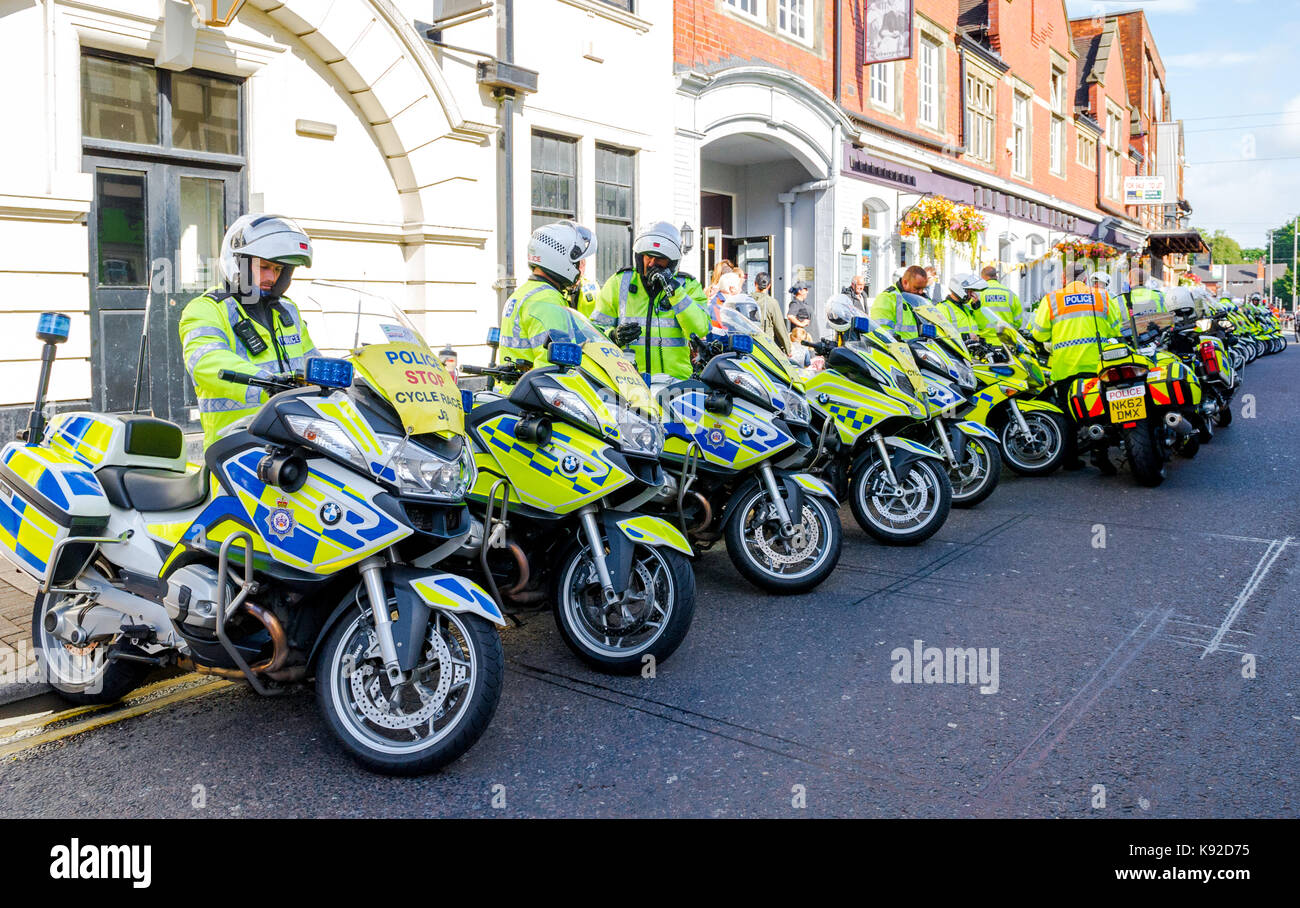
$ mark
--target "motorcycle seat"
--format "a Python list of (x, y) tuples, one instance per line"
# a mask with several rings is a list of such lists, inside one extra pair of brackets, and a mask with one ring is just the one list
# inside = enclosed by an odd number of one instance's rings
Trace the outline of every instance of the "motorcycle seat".
[(198, 506), (206, 500), (209, 490), (209, 471), (205, 468), (186, 473), (158, 469), (112, 466), (101, 468), (96, 475), (110, 502), (117, 507), (137, 510), (142, 512), (183, 510)]

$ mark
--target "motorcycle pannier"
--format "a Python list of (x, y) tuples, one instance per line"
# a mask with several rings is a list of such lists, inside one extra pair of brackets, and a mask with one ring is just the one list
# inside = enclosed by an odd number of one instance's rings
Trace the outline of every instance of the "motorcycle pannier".
[[(0, 552), (21, 569), (42, 580), (49, 574), (56, 546), (67, 537), (96, 537), (105, 534), (110, 510), (109, 503), (97, 479), (84, 462), (62, 450), (11, 442), (0, 451)], [(69, 581), (93, 553), (94, 543), (74, 543), (62, 547), (54, 567), (54, 583)]]

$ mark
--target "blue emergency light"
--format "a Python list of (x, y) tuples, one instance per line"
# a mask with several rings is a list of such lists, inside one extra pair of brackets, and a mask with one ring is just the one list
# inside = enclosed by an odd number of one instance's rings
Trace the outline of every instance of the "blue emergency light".
[(58, 344), (67, 340), (70, 332), (70, 316), (55, 312), (45, 312), (40, 315), (36, 335), (38, 339), (50, 344)]
[(934, 325), (927, 323), (922, 323), (920, 326), (920, 335), (927, 338), (937, 338), (937, 331)]
[(462, 406), (463, 410), (468, 413), (472, 410), (474, 395), (472, 391), (467, 389), (463, 389), (460, 391)]
[(728, 346), (732, 351), (743, 354), (748, 354), (752, 353), (754, 344), (751, 336), (740, 334), (733, 334), (728, 336), (727, 342)]
[(327, 388), (347, 388), (353, 384), (354, 369), (352, 364), (349, 360), (324, 357), (311, 357), (306, 362), (306, 380), (309, 384), (313, 384)]
[(859, 332), (867, 332), (871, 330), (870, 318), (863, 316), (856, 316), (853, 321), (853, 328)]
[(581, 345), (573, 343), (552, 343), (549, 348), (548, 357), (552, 364), (563, 366), (580, 366), (583, 360), (583, 349)]
[(490, 346), (498, 346), (500, 341), (500, 327), (491, 327), (488, 332), (487, 343)]

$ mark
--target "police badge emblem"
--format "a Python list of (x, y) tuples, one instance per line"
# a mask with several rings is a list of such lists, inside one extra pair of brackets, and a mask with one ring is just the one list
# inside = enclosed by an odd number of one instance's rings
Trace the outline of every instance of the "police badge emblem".
[(296, 523), (293, 514), (289, 507), (289, 502), (285, 499), (281, 498), (276, 501), (277, 507), (270, 512), (266, 522), (270, 534), (282, 541), (294, 533)]

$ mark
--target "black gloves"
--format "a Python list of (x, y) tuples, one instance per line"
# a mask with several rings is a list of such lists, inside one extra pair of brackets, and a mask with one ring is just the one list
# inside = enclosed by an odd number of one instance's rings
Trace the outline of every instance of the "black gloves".
[(651, 267), (646, 273), (644, 278), (647, 290), (652, 299), (661, 295), (670, 296), (674, 290), (673, 273), (667, 268)]
[(618, 347), (623, 347), (637, 340), (641, 335), (642, 328), (641, 325), (633, 322), (626, 322), (614, 328), (610, 334), (611, 339)]

